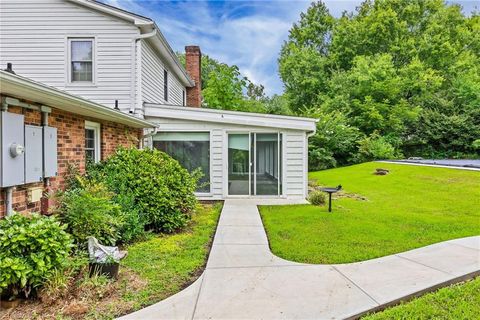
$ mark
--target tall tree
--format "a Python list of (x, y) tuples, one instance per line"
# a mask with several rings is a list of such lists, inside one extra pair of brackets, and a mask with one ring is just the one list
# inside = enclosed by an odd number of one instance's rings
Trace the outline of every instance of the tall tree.
[[(326, 115), (340, 112), (344, 117), (345, 124), (359, 129), (358, 143), (364, 148), (370, 144), (359, 141), (389, 144), (408, 155), (445, 156), (467, 155), (476, 152), (472, 142), (480, 137), (480, 19), (477, 13), (465, 17), (459, 5), (451, 5), (442, 0), (367, 0), (353, 13), (345, 13), (338, 19), (333, 18), (324, 4), (319, 1), (312, 4), (290, 31), (288, 39), (282, 48), (279, 60), (280, 74), (285, 84), (287, 98), (293, 110), (298, 113), (314, 110), (319, 114)], [(324, 147), (319, 144), (322, 139), (312, 139), (312, 148), (318, 150)], [(358, 159), (352, 154), (350, 159)]]

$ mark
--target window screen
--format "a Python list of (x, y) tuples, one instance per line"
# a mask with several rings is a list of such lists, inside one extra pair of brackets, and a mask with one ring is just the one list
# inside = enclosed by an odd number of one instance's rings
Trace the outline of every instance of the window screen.
[(95, 162), (97, 161), (96, 156), (97, 152), (96, 151), (96, 134), (94, 129), (85, 129), (85, 150), (86, 160), (91, 162)]
[(71, 51), (71, 55), (70, 59), (71, 67), (71, 82), (93, 82), (93, 40), (70, 40)]
[(202, 171), (203, 175), (198, 184), (197, 192), (206, 193), (210, 192), (210, 136), (209, 132), (162, 132), (164, 133), (159, 133), (153, 137), (153, 146), (157, 149), (162, 151), (168, 154), (175, 159), (185, 168), (190, 172), (198, 168)]

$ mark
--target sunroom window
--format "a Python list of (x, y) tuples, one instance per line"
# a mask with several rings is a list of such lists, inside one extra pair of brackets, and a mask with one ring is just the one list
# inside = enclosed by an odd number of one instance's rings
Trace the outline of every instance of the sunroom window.
[(153, 147), (166, 153), (176, 160), (185, 168), (190, 172), (191, 172), (198, 168), (202, 171), (203, 177), (200, 179), (198, 187), (196, 191), (199, 193), (210, 193), (210, 132), (164, 132), (156, 134), (153, 138)]

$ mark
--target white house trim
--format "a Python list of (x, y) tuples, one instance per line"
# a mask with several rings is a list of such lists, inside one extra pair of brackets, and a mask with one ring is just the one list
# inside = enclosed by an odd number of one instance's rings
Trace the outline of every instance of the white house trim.
[(239, 124), (269, 128), (291, 129), (312, 132), (316, 132), (316, 127), (317, 119), (287, 116), (231, 111), (212, 109), (174, 106), (148, 103), (144, 103), (145, 117), (157, 117), (173, 119), (181, 119), (197, 121)]
[(94, 148), (95, 154), (93, 159), (95, 163), (101, 161), (101, 127), (100, 123), (96, 122), (89, 121), (85, 121), (85, 129), (88, 130), (93, 130), (94, 132)]
[(52, 87), (40, 83), (27, 78), (16, 75), (0, 70), (0, 80), (2, 92), (2, 96), (18, 97), (21, 93), (21, 98), (52, 106), (58, 109), (74, 113), (81, 115), (94, 117), (100, 120), (112, 121), (137, 128), (153, 128), (156, 126), (149, 122), (110, 108), (83, 98)]
[[(73, 87), (96, 87), (97, 75), (97, 56), (98, 58), (97, 49), (97, 35), (87, 35), (83, 34), (79, 35), (75, 34), (65, 36), (66, 46), (66, 75), (65, 73), (66, 78), (65, 81), (66, 87), (72, 86)], [(72, 54), (71, 49), (71, 41), (92, 41), (92, 81), (72, 81), (72, 63), (71, 58)]]

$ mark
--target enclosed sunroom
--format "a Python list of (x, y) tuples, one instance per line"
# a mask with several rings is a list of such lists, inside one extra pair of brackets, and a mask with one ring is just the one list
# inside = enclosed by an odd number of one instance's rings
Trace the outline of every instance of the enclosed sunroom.
[(148, 104), (144, 104), (145, 119), (157, 125), (157, 130), (150, 138), (151, 146), (167, 153), (177, 160), (189, 171), (200, 169), (204, 175), (199, 183), (197, 191), (198, 198), (204, 200), (214, 200), (239, 197), (288, 198), (305, 198), (307, 194), (308, 168), (308, 139), (316, 130), (316, 119), (207, 109)]

